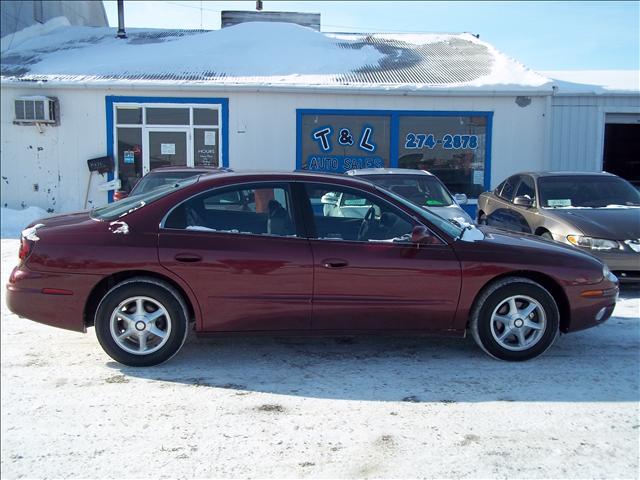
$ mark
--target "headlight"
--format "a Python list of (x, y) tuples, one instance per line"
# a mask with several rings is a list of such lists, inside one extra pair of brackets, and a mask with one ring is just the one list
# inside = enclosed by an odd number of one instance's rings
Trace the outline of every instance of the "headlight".
[(592, 250), (605, 251), (621, 248), (619, 242), (612, 240), (602, 239), (578, 235), (570, 235), (566, 238), (571, 244), (579, 247), (588, 248)]

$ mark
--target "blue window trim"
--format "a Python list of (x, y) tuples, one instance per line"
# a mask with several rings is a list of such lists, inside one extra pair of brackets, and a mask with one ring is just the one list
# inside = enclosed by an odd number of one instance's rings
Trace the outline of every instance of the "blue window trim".
[[(115, 159), (114, 154), (114, 126), (113, 107), (115, 103), (147, 103), (196, 104), (213, 104), (221, 106), (221, 116), (222, 140), (223, 146), (221, 154), (222, 166), (229, 167), (229, 157), (228, 152), (229, 148), (228, 133), (229, 103), (228, 98), (181, 97), (152, 97), (130, 96), (105, 96), (106, 120), (106, 125), (107, 155)], [(108, 190), (108, 203), (113, 202), (113, 190)], [(114, 172), (108, 172), (108, 181), (114, 180)]]
[(490, 190), (491, 180), (491, 156), (492, 134), (493, 112), (489, 111), (433, 111), (391, 110), (351, 110), (329, 109), (296, 109), (296, 169), (302, 169), (302, 115), (338, 115), (351, 116), (355, 115), (364, 116), (385, 116), (390, 117), (390, 165), (393, 169), (398, 167), (399, 141), (399, 123), (401, 118), (405, 116), (445, 117), (458, 116), (483, 116), (487, 118), (486, 134), (484, 178), (484, 190)]

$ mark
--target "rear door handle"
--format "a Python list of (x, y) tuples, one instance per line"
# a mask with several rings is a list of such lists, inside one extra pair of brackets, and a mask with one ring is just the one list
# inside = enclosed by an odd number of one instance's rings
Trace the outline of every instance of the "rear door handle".
[(347, 266), (348, 266), (348, 261), (344, 259), (336, 258), (331, 258), (327, 259), (323, 259), (321, 263), (324, 268), (343, 268)]
[(184, 253), (180, 253), (175, 255), (175, 260), (181, 262), (185, 262), (190, 263), (197, 262), (202, 260), (202, 257), (196, 254)]

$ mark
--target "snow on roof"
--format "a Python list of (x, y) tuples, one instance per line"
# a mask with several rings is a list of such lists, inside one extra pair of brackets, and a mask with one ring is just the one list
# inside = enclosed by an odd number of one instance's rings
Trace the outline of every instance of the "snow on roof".
[(106, 85), (140, 83), (192, 84), (267, 87), (272, 86), (407, 89), (450, 89), (504, 91), (551, 91), (550, 81), (503, 54), (490, 45), (469, 34), (339, 34), (323, 33), (291, 23), (250, 22), (214, 31), (183, 30), (130, 29), (126, 40), (117, 39), (115, 28), (43, 25), (41, 30), (17, 36), (10, 42), (3, 38), (0, 71), (3, 82), (44, 81), (55, 83), (102, 83)]
[(557, 87), (557, 94), (587, 94), (636, 93), (640, 92), (640, 70), (576, 70), (574, 71), (544, 71), (540, 73), (552, 79)]

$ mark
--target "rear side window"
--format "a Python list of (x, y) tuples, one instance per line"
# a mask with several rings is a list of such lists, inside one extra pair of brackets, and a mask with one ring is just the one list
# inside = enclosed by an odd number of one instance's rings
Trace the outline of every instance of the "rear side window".
[(516, 185), (519, 179), (519, 175), (511, 176), (506, 182), (505, 180), (504, 185), (499, 195), (502, 198), (509, 201), (513, 200)]
[(273, 185), (245, 186), (222, 190), (218, 189), (199, 195), (182, 203), (175, 208), (166, 219), (164, 227), (173, 229), (259, 235), (270, 235), (292, 237), (297, 236), (292, 211), (290, 191), (283, 185)]

